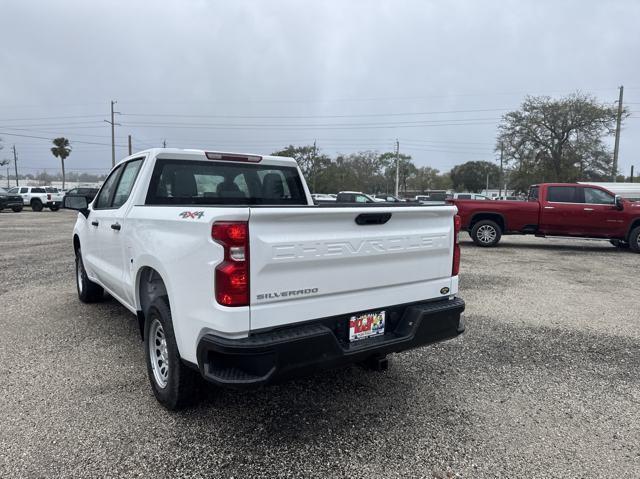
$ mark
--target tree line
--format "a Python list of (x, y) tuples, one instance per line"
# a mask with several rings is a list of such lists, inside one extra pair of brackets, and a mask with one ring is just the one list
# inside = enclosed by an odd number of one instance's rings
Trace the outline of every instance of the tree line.
[[(628, 180), (613, 170), (613, 157), (611, 149), (606, 140), (615, 133), (618, 110), (616, 106), (601, 103), (594, 97), (580, 92), (558, 99), (542, 96), (525, 98), (520, 108), (504, 115), (498, 127), (495, 158), (491, 161), (481, 159), (457, 165), (450, 172), (442, 172), (429, 166), (416, 166), (412, 157), (406, 154), (399, 154), (399, 193), (454, 189), (458, 191), (479, 192), (487, 186), (494, 188), (505, 186), (518, 192), (525, 192), (530, 184), (544, 182), (609, 181), (615, 174), (619, 181)], [(295, 158), (313, 192), (331, 192), (354, 190), (377, 194), (394, 192), (396, 175), (396, 153), (368, 150), (332, 157), (316, 149), (315, 145), (290, 145), (272, 154)], [(88, 181), (101, 176), (82, 174), (65, 175), (65, 160), (71, 153), (70, 141), (65, 137), (53, 139), (52, 155), (61, 162), (61, 180)], [(627, 108), (622, 110), (621, 122), (630, 115)], [(503, 170), (496, 163), (496, 159), (502, 156)], [(56, 178), (41, 172), (41, 179)]]

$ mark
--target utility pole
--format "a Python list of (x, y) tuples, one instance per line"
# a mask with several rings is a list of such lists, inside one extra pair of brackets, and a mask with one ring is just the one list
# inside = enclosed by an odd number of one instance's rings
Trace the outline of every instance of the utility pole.
[(613, 182), (617, 182), (616, 181), (618, 166), (619, 145), (620, 137), (621, 120), (623, 109), (623, 95), (624, 87), (620, 85), (619, 90), (619, 95), (617, 116), (616, 123), (615, 143), (614, 147), (613, 164), (613, 170), (612, 172)]
[(128, 152), (129, 156), (132, 155), (132, 139), (131, 135), (128, 135)]
[(166, 140), (163, 140), (163, 148), (166, 148)]
[(9, 175), (10, 170), (8, 166), (7, 167), (7, 188), (10, 188), (10, 182)]
[(502, 192), (503, 172), (503, 157), (504, 149), (502, 141), (500, 144), (500, 168), (499, 189), (499, 193), (498, 197), (502, 196)]
[(488, 198), (489, 196), (489, 173), (487, 173), (486, 178), (486, 185), (485, 194)]
[(18, 178), (17, 159), (17, 154), (16, 149), (14, 144), (13, 146), (13, 150), (14, 162), (15, 174), (16, 186), (18, 186)]
[(399, 142), (397, 138), (396, 141), (396, 167), (395, 188), (395, 196), (398, 197), (399, 193), (399, 172), (400, 168), (399, 157)]
[(630, 180), (631, 183), (635, 182), (634, 181), (634, 165), (631, 165)]
[(111, 111), (110, 116), (111, 120), (103, 120), (111, 125), (111, 135), (112, 157), (112, 167), (115, 166), (115, 125), (121, 126), (117, 123), (115, 123), (114, 116), (115, 114), (119, 114), (121, 112), (114, 111), (114, 105), (118, 102), (111, 99), (110, 104), (110, 109)]
[(317, 152), (316, 147), (316, 141), (314, 138), (312, 157), (312, 164), (313, 172), (312, 185), (313, 193), (316, 193), (316, 178), (317, 174), (316, 153)]

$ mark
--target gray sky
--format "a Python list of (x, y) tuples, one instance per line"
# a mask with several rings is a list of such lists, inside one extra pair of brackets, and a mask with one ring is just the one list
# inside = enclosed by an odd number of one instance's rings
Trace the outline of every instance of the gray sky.
[[(625, 103), (633, 112), (640, 111), (640, 1), (625, 1), (354, 1), (204, 1), (189, 0), (119, 1), (54, 1), (4, 0), (0, 32), (0, 135), (4, 146), (0, 158), (11, 158), (10, 146), (17, 145), (21, 173), (57, 172), (60, 162), (49, 153), (50, 138), (62, 135), (70, 138), (74, 150), (66, 163), (68, 169), (107, 172), (111, 164), (109, 114), (109, 99), (118, 100), (117, 159), (126, 155), (126, 134), (132, 134), (135, 151), (167, 142), (168, 146), (269, 153), (284, 145), (316, 143), (326, 153), (392, 149), (395, 138), (399, 138), (401, 151), (412, 155), (418, 165), (428, 165), (444, 171), (467, 160), (495, 160), (494, 145), (498, 120), (503, 113), (518, 106), (526, 94), (559, 96), (579, 89), (613, 105), (620, 85), (625, 85)], [(621, 136), (620, 169), (627, 175), (632, 163), (640, 170), (640, 113), (627, 120)]]

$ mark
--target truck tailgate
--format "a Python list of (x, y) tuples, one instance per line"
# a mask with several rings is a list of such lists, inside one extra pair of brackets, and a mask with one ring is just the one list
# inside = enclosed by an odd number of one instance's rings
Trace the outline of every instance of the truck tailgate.
[[(454, 293), (458, 283), (452, 284), (453, 226), (454, 206), (407, 206), (400, 207), (378, 206), (369, 208), (355, 207), (279, 207), (251, 208), (249, 221), (250, 249), (251, 329), (256, 330), (347, 313), (379, 309), (388, 306), (442, 297), (441, 288)], [(356, 218), (369, 221), (388, 218), (383, 224), (358, 224)]]

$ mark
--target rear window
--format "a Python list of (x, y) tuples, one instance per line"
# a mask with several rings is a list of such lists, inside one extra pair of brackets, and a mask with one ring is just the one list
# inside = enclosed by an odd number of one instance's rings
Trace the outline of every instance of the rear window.
[(210, 160), (206, 161), (194, 161), (159, 159), (155, 165), (146, 199), (146, 205), (167, 205), (200, 204), (211, 205), (226, 204), (259, 205), (306, 205), (307, 203), (302, 184), (297, 168), (271, 165), (234, 163)]

